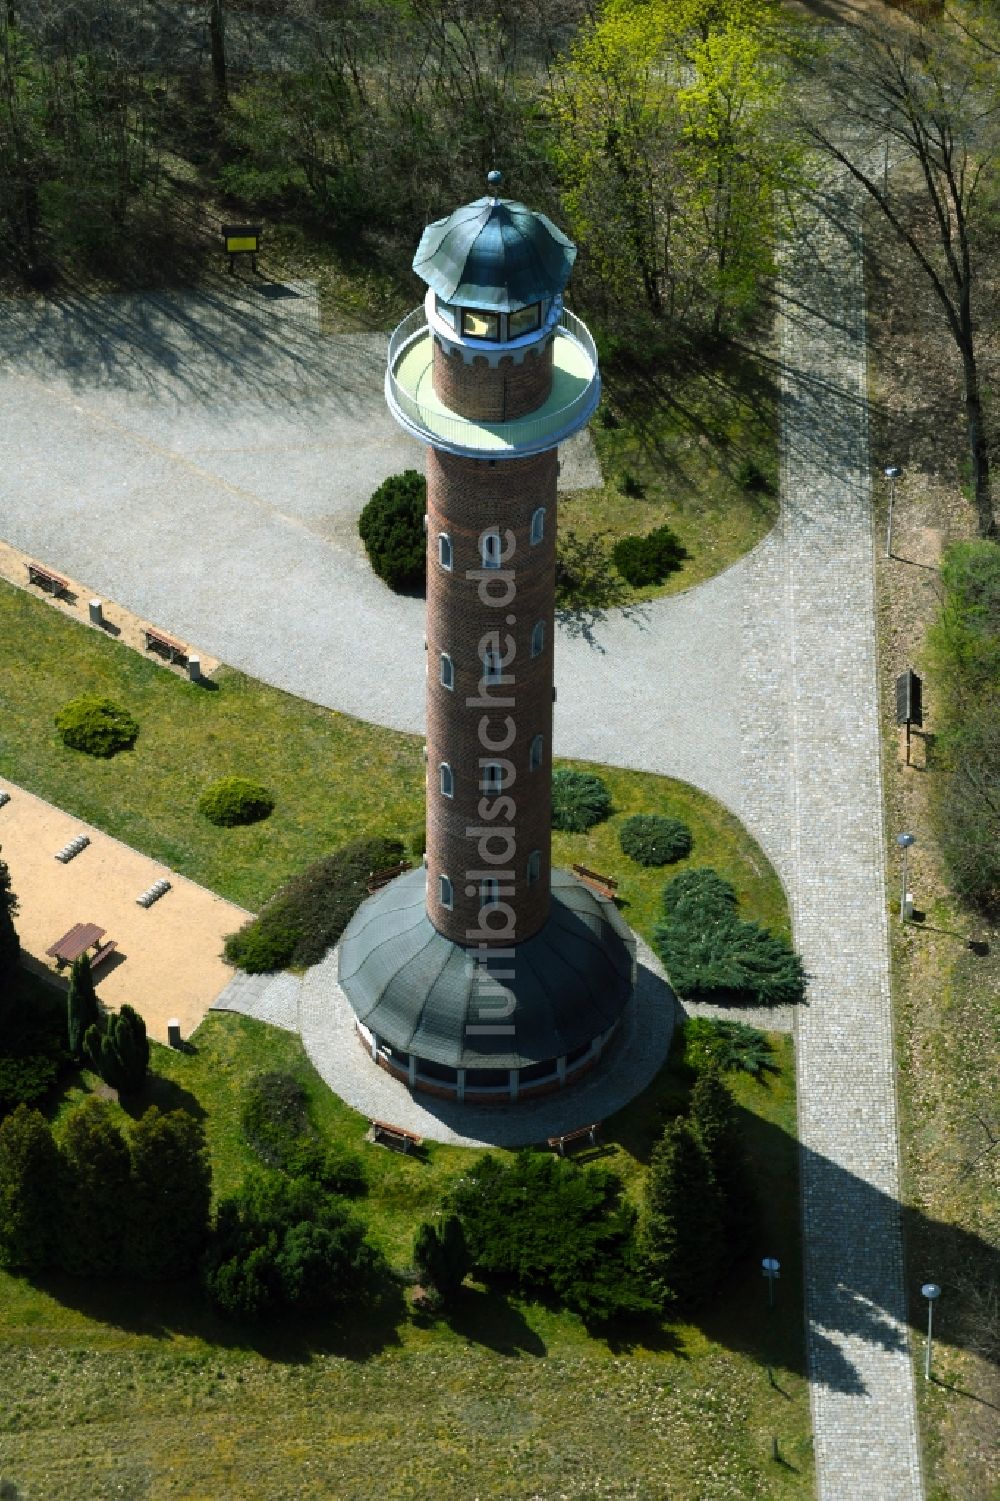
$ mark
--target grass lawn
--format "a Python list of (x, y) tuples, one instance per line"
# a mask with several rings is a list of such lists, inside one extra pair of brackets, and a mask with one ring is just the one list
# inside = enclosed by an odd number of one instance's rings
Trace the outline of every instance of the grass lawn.
[[(792, 1058), (788, 1039), (774, 1038), (777, 1071), (761, 1084), (742, 1076), (734, 1082), (763, 1209), (760, 1243), (783, 1260), (778, 1306), (769, 1312), (756, 1257), (697, 1323), (591, 1338), (576, 1318), (472, 1283), (448, 1320), (428, 1324), (407, 1316), (401, 1300), (378, 1318), (333, 1329), (301, 1325), (244, 1333), (213, 1318), (191, 1287), (123, 1287), (56, 1279), (38, 1285), (0, 1274), (0, 1381), (13, 1396), (0, 1416), (0, 1475), (46, 1501), (119, 1496), (210, 1498), (336, 1497), (340, 1500), (551, 1497), (786, 1498), (812, 1495), (808, 1392), (803, 1376)], [(318, 1129), (362, 1154), (371, 1187), (358, 1209), (395, 1265), (407, 1264), (414, 1226), (476, 1153), (432, 1144), (421, 1162), (364, 1143), (365, 1121), (333, 1097), (314, 1073), (296, 1038), (240, 1017), (212, 1016), (200, 1027), (192, 1055), (154, 1047), (149, 1100), (204, 1112), (219, 1192), (234, 1188), (252, 1159), (237, 1125), (243, 1081), (258, 1070), (283, 1067), (303, 1079)], [(634, 1190), (662, 1120), (683, 1105), (685, 1082), (671, 1060), (643, 1096), (605, 1125), (603, 1162), (621, 1172)], [(59, 1114), (93, 1082), (84, 1074), (57, 1107)], [(771, 1436), (778, 1438), (782, 1463), (771, 1460)]]
[[(761, 1242), (725, 1292), (695, 1323), (591, 1337), (576, 1317), (472, 1283), (447, 1322), (425, 1323), (408, 1315), (401, 1293), (379, 1313), (337, 1328), (307, 1324), (244, 1332), (214, 1318), (193, 1286), (132, 1286), (0, 1276), (0, 1387), (11, 1396), (0, 1413), (0, 1475), (30, 1498), (183, 1497), (211, 1501), (314, 1497), (508, 1501), (513, 1497), (670, 1497), (674, 1501), (812, 1495), (808, 1397), (803, 1362), (793, 1070), (789, 1040), (774, 1038), (777, 1071), (761, 1083), (742, 1076), (733, 1081), (762, 1207)], [(365, 831), (407, 832), (421, 823), (423, 771), (418, 740), (351, 721), (226, 671), (214, 691), (199, 690), (12, 587), (0, 586), (0, 771), (234, 899), (254, 907), (304, 862)], [(234, 1190), (252, 1161), (238, 1125), (243, 1085), (255, 1072), (281, 1067), (303, 1078), (318, 1131), (363, 1155), (371, 1187), (357, 1209), (396, 1268), (408, 1264), (415, 1227), (477, 1154), (432, 1143), (420, 1161), (365, 1144), (366, 1122), (323, 1086), (294, 1036), (236, 1016), (212, 1015), (198, 1028), (190, 1054), (155, 1046), (146, 1103), (188, 1108), (205, 1119), (217, 1195)], [(685, 819), (695, 835), (691, 862), (712, 863), (735, 883), (747, 914), (788, 931), (784, 893), (762, 854), (726, 811), (684, 783), (600, 767), (613, 795), (613, 817), (586, 836), (556, 835), (555, 856), (617, 874), (628, 919), (648, 935), (667, 870), (644, 871), (621, 856), (615, 830), (630, 811), (665, 811)], [(651, 1146), (667, 1117), (683, 1107), (686, 1083), (670, 1061), (650, 1087), (604, 1127), (601, 1158), (637, 1197)], [(135, 750), (103, 763), (64, 749), (51, 722), (58, 707), (82, 688), (107, 694), (130, 708), (143, 726)], [(277, 795), (276, 813), (256, 829), (218, 830), (197, 815), (194, 802), (205, 781), (237, 769), (261, 778)], [(778, 1307), (769, 1313), (758, 1258), (769, 1252), (783, 1261)], [(74, 1078), (50, 1108), (58, 1118), (96, 1082), (85, 1073)]]
[[(777, 417), (774, 393), (757, 381), (753, 356), (734, 350), (714, 364), (671, 369), (669, 380), (616, 380), (613, 372), (608, 378), (609, 390), (590, 429), (606, 480), (602, 487), (560, 495), (560, 533), (572, 531), (584, 539), (606, 531), (608, 544), (629, 533), (642, 534), (667, 524), (687, 550), (688, 558), (661, 584), (627, 591), (627, 600), (638, 601), (685, 590), (724, 570), (761, 541), (777, 520)], [(752, 460), (769, 481), (766, 489), (745, 489), (739, 482), (740, 465)], [(627, 494), (622, 486), (627, 474), (640, 493)]]
[[(419, 738), (381, 729), (302, 701), (226, 669), (212, 691), (194, 686), (0, 580), (0, 773), (235, 902), (256, 910), (283, 881), (310, 861), (365, 833), (405, 836), (422, 827), (424, 769)], [(731, 814), (690, 786), (647, 774), (599, 768), (613, 792), (615, 815), (588, 835), (555, 837), (554, 856), (562, 863), (580, 862), (620, 877), (624, 908), (633, 926), (648, 936), (664, 881), (678, 866), (651, 872), (626, 859), (618, 848), (617, 827), (630, 812), (671, 811), (688, 823), (695, 837), (690, 863), (713, 863), (735, 884), (749, 915), (787, 931), (787, 912), (781, 887), (765, 858)], [(66, 748), (54, 728), (54, 716), (67, 700), (83, 691), (107, 695), (132, 712), (142, 727), (134, 749), (103, 761)], [(260, 779), (276, 796), (276, 808), (267, 821), (249, 827), (220, 830), (197, 812), (197, 798), (205, 784), (232, 771)]]

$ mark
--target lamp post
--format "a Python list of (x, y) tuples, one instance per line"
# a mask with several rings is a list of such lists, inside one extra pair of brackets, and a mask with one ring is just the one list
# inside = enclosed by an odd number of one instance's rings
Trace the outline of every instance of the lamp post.
[(909, 848), (915, 843), (915, 837), (912, 833), (904, 832), (897, 836), (897, 844), (902, 853), (902, 863), (900, 917), (901, 922), (905, 922), (907, 917), (906, 907), (907, 889), (907, 857)]
[(890, 465), (885, 467), (884, 474), (888, 478), (890, 487), (888, 513), (886, 543), (886, 558), (892, 557), (892, 536), (895, 480), (901, 476), (902, 472), (899, 466)]
[(924, 1284), (921, 1289), (922, 1294), (928, 1301), (928, 1324), (925, 1357), (925, 1379), (931, 1380), (932, 1333), (933, 1309), (935, 1300), (940, 1296), (941, 1290), (940, 1286), (930, 1282)]
[(774, 1257), (765, 1257), (762, 1261), (763, 1274), (768, 1283), (768, 1307), (774, 1307), (774, 1284), (780, 1274), (780, 1262)]

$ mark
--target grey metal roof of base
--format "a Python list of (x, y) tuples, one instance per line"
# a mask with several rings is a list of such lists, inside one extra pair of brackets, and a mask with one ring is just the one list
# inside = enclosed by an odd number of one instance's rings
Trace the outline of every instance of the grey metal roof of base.
[(576, 246), (543, 214), (535, 212), (518, 202), (488, 196), (457, 208), (452, 214), (425, 227), (412, 267), (445, 302), (509, 312), (555, 296), (565, 289), (576, 255)]
[(418, 868), (401, 876), (363, 903), (341, 938), (339, 980), (358, 1018), (390, 1046), (447, 1067), (518, 1068), (569, 1054), (612, 1027), (631, 995), (635, 939), (617, 909), (563, 870), (553, 870), (550, 917), (539, 933), (480, 965), (477, 949), (458, 944), (436, 931), (425, 910), (425, 870)]

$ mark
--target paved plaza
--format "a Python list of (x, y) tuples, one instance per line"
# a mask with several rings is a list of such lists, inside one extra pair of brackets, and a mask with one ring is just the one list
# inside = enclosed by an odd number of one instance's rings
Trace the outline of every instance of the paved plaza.
[[(897, 1202), (899, 1173), (889, 995), (876, 682), (863, 293), (857, 205), (833, 194), (784, 268), (781, 330), (783, 363), (782, 518), (778, 529), (732, 569), (693, 591), (597, 622), (589, 633), (559, 631), (555, 752), (681, 777), (728, 804), (760, 842), (787, 887), (797, 943), (811, 976), (808, 1003), (795, 1019), (803, 1177), (808, 1339), (819, 1493), (824, 1501), (909, 1501), (921, 1492)], [(355, 513), (379, 478), (423, 458), (387, 417), (382, 400), (384, 336), (320, 337), (310, 289), (296, 286), (279, 295), (113, 299), (43, 308), (25, 304), (0, 326), (0, 505), (5, 539), (221, 659), (315, 701), (397, 728), (420, 731), (423, 721), (422, 602), (391, 597), (368, 573), (355, 538)], [(308, 1046), (313, 1014), (298, 983), (284, 978), (275, 990), (260, 989), (277, 1022), (297, 1014)], [(564, 455), (564, 485), (593, 479), (593, 453), (584, 445)], [(245, 984), (240, 1009), (253, 1009), (255, 988)]]

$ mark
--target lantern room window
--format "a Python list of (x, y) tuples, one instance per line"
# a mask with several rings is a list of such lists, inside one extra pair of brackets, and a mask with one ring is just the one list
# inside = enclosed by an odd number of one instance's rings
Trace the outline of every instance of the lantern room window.
[(514, 339), (525, 335), (539, 328), (541, 320), (541, 303), (536, 303), (508, 314), (508, 338)]
[(462, 309), (462, 333), (469, 337), (498, 341), (500, 337), (500, 321), (498, 313), (489, 312), (471, 309)]

